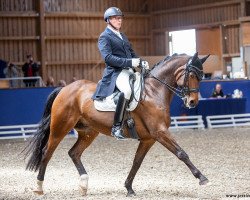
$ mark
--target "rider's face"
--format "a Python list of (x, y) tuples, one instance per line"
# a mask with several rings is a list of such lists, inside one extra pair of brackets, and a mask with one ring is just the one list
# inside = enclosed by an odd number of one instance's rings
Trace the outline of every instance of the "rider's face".
[(220, 92), (222, 88), (220, 84), (216, 84), (216, 89), (215, 87), (216, 92), (220, 93), (218, 92)]
[(121, 16), (114, 16), (109, 18), (109, 21), (117, 30), (121, 30), (120, 29), (122, 25), (122, 21), (123, 17)]

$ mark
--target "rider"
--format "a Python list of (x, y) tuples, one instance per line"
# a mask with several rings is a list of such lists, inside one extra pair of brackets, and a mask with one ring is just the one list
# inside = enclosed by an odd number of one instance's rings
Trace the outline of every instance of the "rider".
[[(104, 15), (104, 19), (107, 24), (105, 31), (100, 35), (98, 42), (98, 47), (102, 57), (105, 61), (106, 66), (103, 75), (102, 80), (98, 84), (95, 92), (92, 99), (97, 100), (101, 100), (113, 93), (116, 86), (121, 92), (117, 104), (116, 111), (114, 117), (114, 121), (111, 132), (113, 136), (119, 139), (125, 139), (122, 128), (122, 124), (125, 110), (128, 105), (129, 100), (131, 95), (131, 89), (129, 83), (129, 76), (134, 73), (134, 68), (139, 66), (140, 62), (140, 58), (135, 54), (127, 37), (122, 33), (120, 31), (123, 19), (123, 14), (119, 8), (115, 7), (110, 7), (105, 11)], [(146, 65), (148, 69), (148, 64), (146, 61)]]

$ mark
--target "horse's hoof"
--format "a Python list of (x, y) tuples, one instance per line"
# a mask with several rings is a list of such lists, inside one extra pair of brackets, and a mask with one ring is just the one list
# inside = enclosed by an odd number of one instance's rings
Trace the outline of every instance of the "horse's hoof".
[(44, 192), (43, 191), (33, 190), (34, 193), (38, 195), (44, 195)]
[(206, 178), (202, 179), (201, 179), (199, 183), (199, 185), (207, 185), (209, 182), (210, 181)]
[(36, 182), (37, 184), (35, 188), (31, 188), (31, 189), (33, 192), (34, 193), (37, 195), (44, 195), (43, 190), (43, 181), (36, 180), (38, 181)]
[(127, 197), (131, 197), (136, 196), (135, 192), (133, 190), (132, 192), (128, 192), (126, 196)]
[(34, 193), (38, 195), (44, 195), (43, 188), (43, 181), (41, 181), (37, 180), (37, 184), (36, 188), (34, 188), (32, 189), (33, 193)]
[(87, 194), (87, 188), (86, 188), (79, 186), (80, 193), (82, 196), (86, 196)]
[(83, 176), (82, 174), (80, 178), (79, 189), (82, 196), (86, 196), (87, 195), (88, 183), (88, 179), (89, 179), (87, 174), (83, 174)]

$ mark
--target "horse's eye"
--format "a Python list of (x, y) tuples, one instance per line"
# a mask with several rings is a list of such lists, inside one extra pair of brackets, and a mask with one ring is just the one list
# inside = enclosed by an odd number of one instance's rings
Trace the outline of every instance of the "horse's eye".
[(190, 74), (190, 78), (193, 78), (191, 79), (195, 78), (195, 75), (194, 74)]

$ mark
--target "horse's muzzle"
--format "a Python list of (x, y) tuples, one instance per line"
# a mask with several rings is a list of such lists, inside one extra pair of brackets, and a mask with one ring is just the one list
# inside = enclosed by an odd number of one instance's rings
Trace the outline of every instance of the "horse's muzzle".
[(197, 106), (198, 102), (199, 101), (192, 98), (184, 97), (183, 100), (185, 107), (190, 109), (191, 108), (195, 108)]
[(197, 103), (196, 104), (194, 100), (190, 100), (189, 105), (190, 108), (192, 108), (196, 107)]

